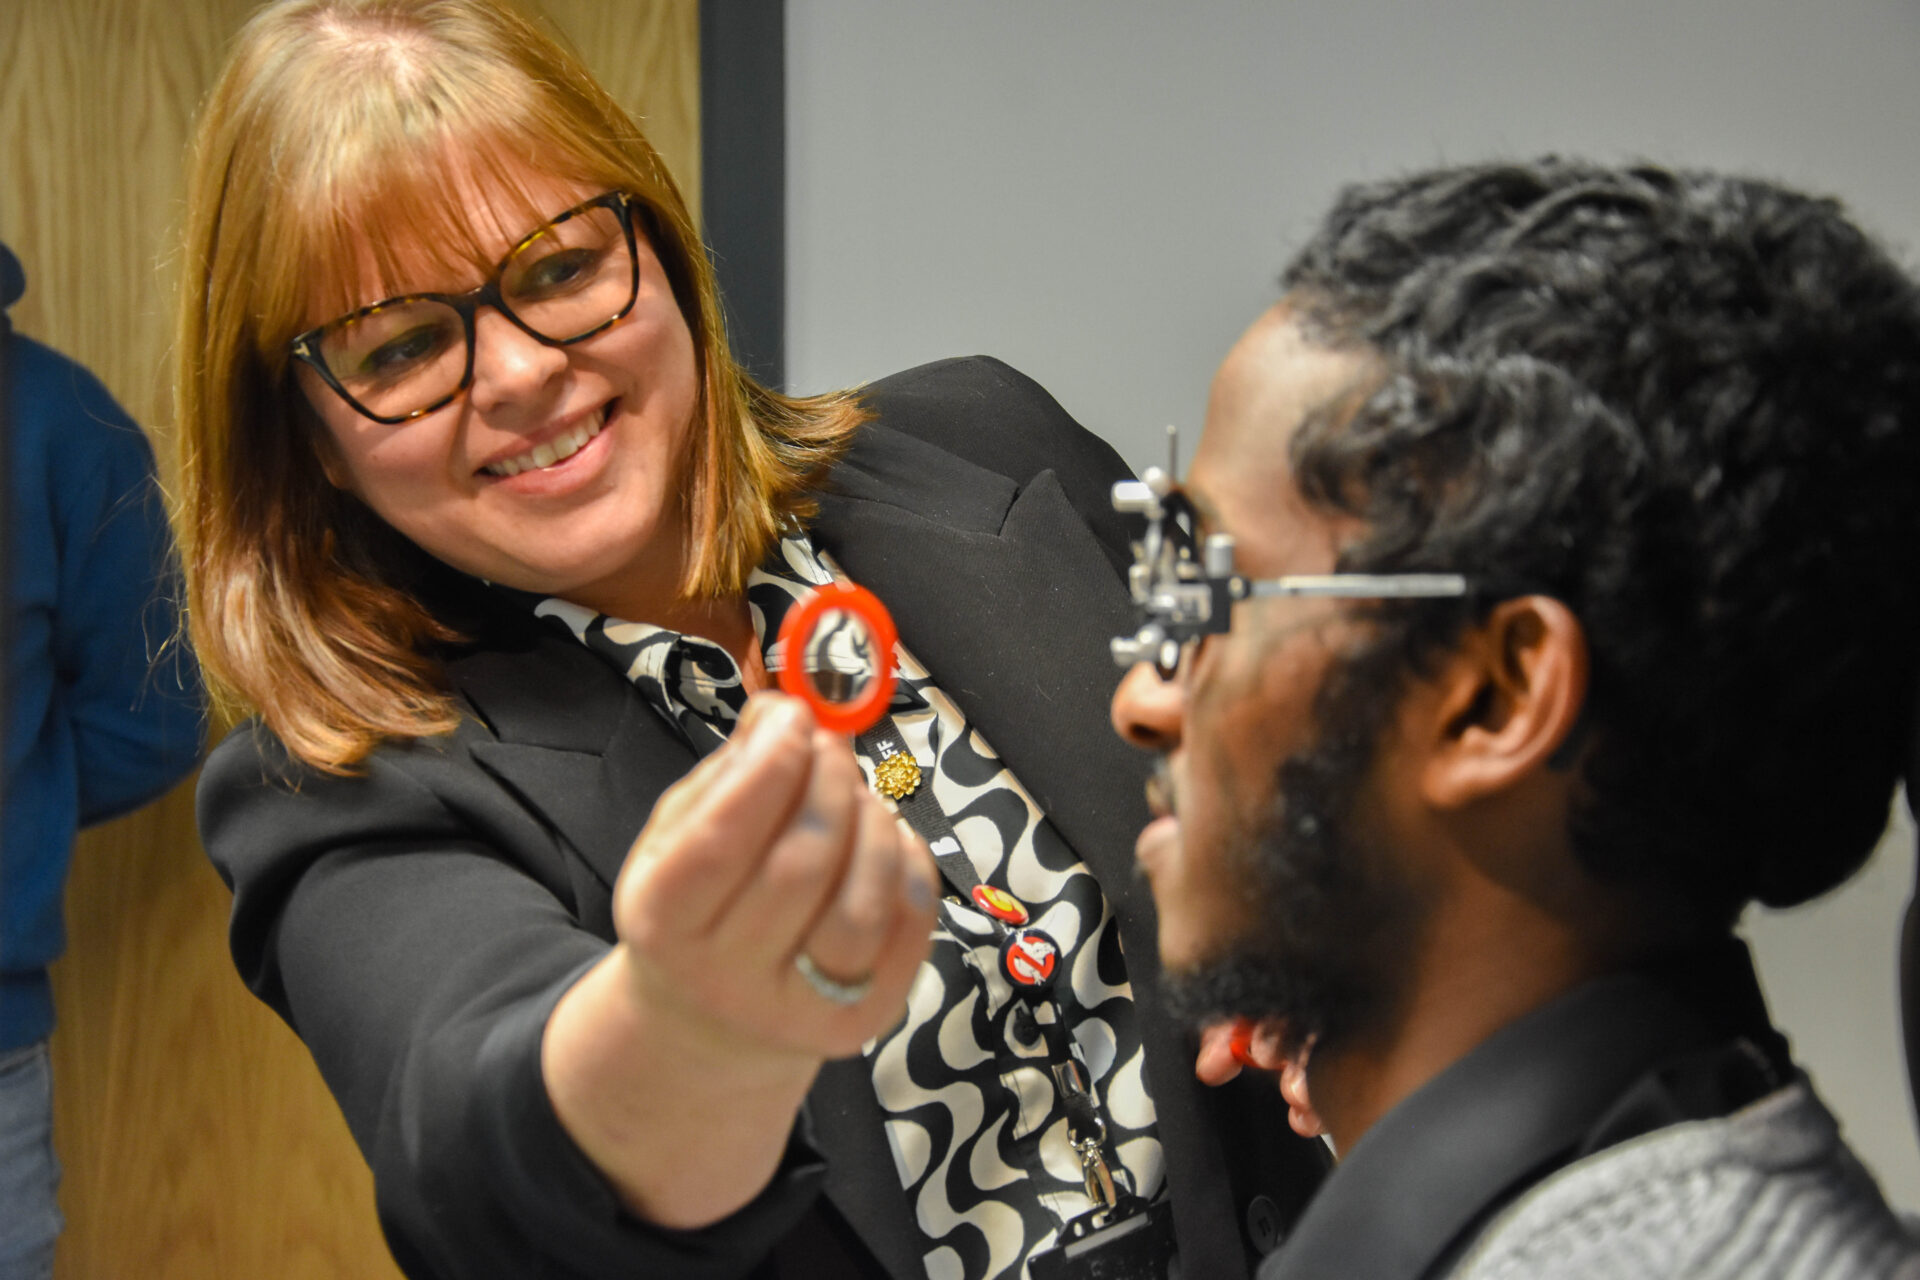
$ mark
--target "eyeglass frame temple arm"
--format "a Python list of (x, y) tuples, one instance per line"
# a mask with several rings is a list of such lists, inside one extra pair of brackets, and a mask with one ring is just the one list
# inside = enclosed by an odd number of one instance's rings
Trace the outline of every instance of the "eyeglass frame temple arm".
[(1234, 575), (1244, 586), (1234, 595), (1236, 599), (1286, 596), (1374, 599), (1437, 598), (1457, 597), (1467, 594), (1468, 584), (1464, 575), (1449, 573), (1363, 574), (1359, 573), (1336, 573), (1320, 575), (1290, 575), (1269, 579), (1247, 579)]

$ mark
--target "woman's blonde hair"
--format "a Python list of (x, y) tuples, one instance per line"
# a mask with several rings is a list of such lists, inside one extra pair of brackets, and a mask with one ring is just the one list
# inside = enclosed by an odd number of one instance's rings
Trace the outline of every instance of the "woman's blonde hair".
[(446, 194), (464, 179), (524, 204), (529, 226), (555, 211), (537, 207), (516, 177), (531, 172), (638, 196), (638, 221), (662, 263), (694, 339), (702, 390), (685, 462), (686, 598), (736, 593), (789, 520), (812, 514), (806, 495), (867, 415), (850, 394), (794, 400), (757, 385), (728, 354), (712, 272), (684, 201), (652, 145), (571, 53), (505, 0), (287, 0), (250, 18), (202, 114), (192, 155), (175, 373), (174, 520), (184, 559), (189, 630), (223, 712), (259, 714), (296, 757), (327, 771), (347, 771), (381, 741), (446, 733), (459, 719), (436, 653), (458, 638), (405, 588), (412, 547), (324, 476), (322, 428), (294, 381), (288, 345), (315, 312), (349, 311), (370, 263), (388, 293), (400, 292), (408, 265), (491, 269), (464, 207)]

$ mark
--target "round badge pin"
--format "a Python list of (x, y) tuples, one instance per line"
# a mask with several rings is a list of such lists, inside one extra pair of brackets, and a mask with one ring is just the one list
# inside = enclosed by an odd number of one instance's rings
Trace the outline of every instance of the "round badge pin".
[(986, 885), (977, 885), (971, 891), (972, 900), (981, 911), (993, 918), (1008, 924), (1017, 926), (1027, 924), (1029, 913), (1022, 903), (1006, 891)]
[(1045, 994), (1054, 982), (1059, 956), (1059, 945), (1046, 933), (1035, 927), (1013, 929), (1002, 942), (999, 953), (1002, 973), (1019, 993), (1030, 998), (1037, 998)]

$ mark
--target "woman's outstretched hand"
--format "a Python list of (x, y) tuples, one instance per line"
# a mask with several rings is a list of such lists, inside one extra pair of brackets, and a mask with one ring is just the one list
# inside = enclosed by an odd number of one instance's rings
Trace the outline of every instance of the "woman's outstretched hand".
[(930, 945), (938, 876), (924, 844), (872, 795), (846, 741), (817, 728), (805, 705), (781, 694), (755, 694), (729, 741), (663, 795), (627, 857), (613, 895), (617, 945), (561, 999), (548, 1023), (542, 1062), (550, 1098), (563, 1125), (640, 1216), (668, 1228), (707, 1225), (744, 1205), (765, 1186), (783, 1155), (795, 1115), (823, 1059), (851, 1054), (900, 1020), (909, 986)]
[[(847, 1055), (900, 1019), (908, 986), (928, 950), (938, 874), (924, 845), (868, 788), (846, 740), (816, 727), (803, 702), (765, 692), (752, 698), (731, 740), (665, 793), (629, 855), (616, 889), (614, 912), (636, 998), (675, 1012), (743, 1051), (795, 1052), (821, 1058)], [(803, 955), (828, 982), (867, 991), (856, 1003), (842, 1004), (816, 990), (795, 962)]]

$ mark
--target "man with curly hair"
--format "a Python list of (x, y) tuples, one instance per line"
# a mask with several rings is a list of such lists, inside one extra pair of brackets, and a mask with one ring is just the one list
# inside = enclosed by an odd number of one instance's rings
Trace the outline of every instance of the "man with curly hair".
[[(1747, 902), (1792, 906), (1834, 887), (1862, 866), (1882, 829), (1911, 739), (1920, 625), (1920, 301), (1913, 282), (1830, 201), (1720, 175), (1547, 160), (1441, 171), (1350, 189), (1284, 276), (1285, 297), (1241, 338), (1215, 378), (1205, 431), (1184, 489), (1201, 537), (1233, 537), (1238, 603), (1169, 661), (1134, 668), (1113, 701), (1119, 732), (1164, 758), (1138, 853), (1161, 909), (1160, 946), (1187, 1014), (1206, 1031), (1202, 1074), (1224, 1078), (1244, 1062), (1279, 1070), (1300, 1129), (1324, 1128), (1342, 1160), (1263, 1276), (1920, 1276), (1920, 1246), (1888, 1208), (1772, 1026), (1734, 923)], [(1319, 574), (1460, 575), (1460, 594), (1394, 599), (1286, 595), (1245, 584)]]

